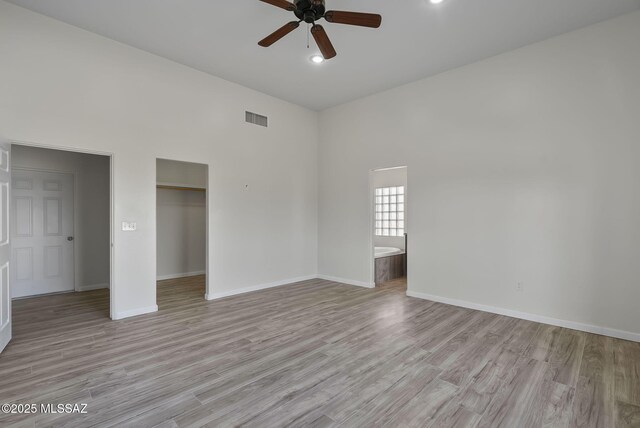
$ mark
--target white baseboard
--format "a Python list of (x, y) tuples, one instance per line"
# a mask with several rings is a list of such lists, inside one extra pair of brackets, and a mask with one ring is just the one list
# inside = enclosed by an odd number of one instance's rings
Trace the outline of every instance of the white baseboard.
[(477, 310), (540, 323), (601, 335), (632, 341), (640, 342), (640, 333), (635, 333), (604, 327), (597, 326), (571, 321), (564, 320), (528, 313), (496, 307), (460, 300), (437, 296), (427, 294), (408, 290), (406, 294), (410, 297), (423, 299), (460, 307)]
[(223, 298), (252, 292), (296, 283), (309, 280), (316, 279), (318, 275), (308, 275), (305, 276), (287, 279), (258, 285), (230, 291), (218, 293), (206, 294), (205, 295), (206, 300), (214, 300)]
[(153, 306), (125, 311), (117, 312), (113, 315), (112, 320), (119, 320), (140, 315), (156, 312), (158, 311), (158, 305), (153, 305)]
[(157, 276), (157, 281), (161, 281), (166, 280), (182, 278), (194, 276), (205, 275), (207, 271), (193, 271), (195, 272), (175, 273), (177, 274), (161, 275)]
[(90, 291), (100, 289), (106, 289), (110, 288), (110, 284), (108, 283), (100, 283), (96, 284), (92, 284), (88, 285), (80, 286), (79, 287), (76, 291), (82, 292), (86, 291)]
[(350, 285), (362, 287), (367, 288), (375, 288), (375, 284), (365, 282), (336, 277), (324, 275), (318, 275), (317, 278), (329, 281)]

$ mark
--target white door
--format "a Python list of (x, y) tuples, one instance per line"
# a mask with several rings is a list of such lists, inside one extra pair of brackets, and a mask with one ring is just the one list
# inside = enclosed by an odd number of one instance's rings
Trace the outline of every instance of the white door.
[(12, 261), (11, 292), (13, 298), (63, 292), (74, 291), (73, 198), (73, 175), (20, 169), (14, 168), (12, 172), (12, 209), (11, 215)]
[(10, 247), (9, 230), (10, 181), (11, 177), (9, 162), (10, 158), (10, 145), (0, 140), (0, 353), (4, 349), (11, 338), (11, 297), (9, 281), (9, 267), (11, 255)]

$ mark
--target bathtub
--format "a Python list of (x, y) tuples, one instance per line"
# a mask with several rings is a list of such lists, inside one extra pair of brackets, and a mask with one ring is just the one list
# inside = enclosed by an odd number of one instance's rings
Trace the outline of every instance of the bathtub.
[(375, 247), (375, 258), (377, 259), (379, 258), (392, 256), (397, 255), (404, 254), (404, 251), (399, 248), (391, 247)]
[(393, 247), (375, 247), (375, 283), (378, 285), (392, 280), (406, 276), (407, 269), (406, 266), (406, 251)]

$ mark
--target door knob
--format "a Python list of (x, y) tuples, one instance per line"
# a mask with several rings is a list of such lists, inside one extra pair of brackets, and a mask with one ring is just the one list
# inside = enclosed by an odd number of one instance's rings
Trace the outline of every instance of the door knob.
[(68, 239), (67, 240), (71, 242), (72, 241), (74, 240), (74, 237), (70, 236), (66, 238)]

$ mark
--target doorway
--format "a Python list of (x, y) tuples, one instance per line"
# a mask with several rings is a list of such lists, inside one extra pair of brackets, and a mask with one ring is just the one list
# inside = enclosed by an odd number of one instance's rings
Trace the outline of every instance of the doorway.
[(57, 326), (67, 323), (79, 323), (78, 314), (85, 314), (89, 320), (110, 319), (113, 290), (112, 283), (112, 155), (65, 150), (0, 140), (0, 353), (13, 339), (24, 343), (57, 336)]
[(407, 285), (408, 217), (407, 219), (408, 186), (407, 167), (401, 166), (374, 170), (370, 171), (370, 194), (371, 226), (370, 230), (371, 244), (371, 282), (377, 287), (391, 288), (406, 291)]
[(204, 299), (206, 292), (208, 255), (207, 248), (208, 236), (207, 232), (208, 204), (208, 165), (165, 159), (156, 159), (156, 173), (157, 177), (156, 190), (157, 296), (158, 306), (164, 308), (179, 301)]
[(61, 325), (80, 325), (82, 316), (89, 325), (100, 319), (109, 321), (113, 291), (112, 282), (112, 157), (108, 154), (93, 154), (42, 147), (23, 143), (0, 142), (0, 261), (4, 264), (0, 268), (0, 353), (13, 341), (18, 341), (24, 346), (57, 336)]
[[(11, 295), (14, 300), (63, 293), (79, 292), (102, 289), (108, 296), (111, 278), (111, 160), (109, 156), (98, 155), (13, 144), (11, 150), (12, 165), (11, 173), (10, 230), (12, 245)], [(110, 311), (107, 307), (105, 315), (109, 316)]]

